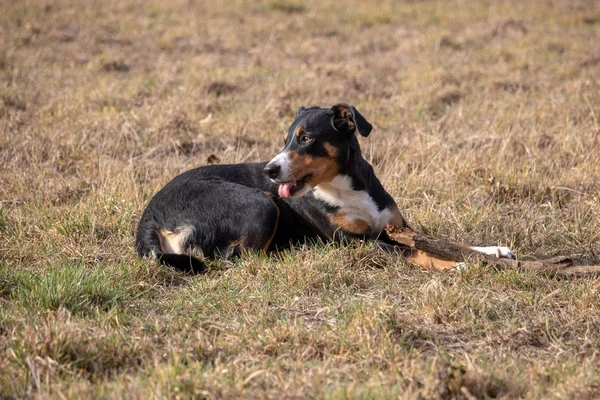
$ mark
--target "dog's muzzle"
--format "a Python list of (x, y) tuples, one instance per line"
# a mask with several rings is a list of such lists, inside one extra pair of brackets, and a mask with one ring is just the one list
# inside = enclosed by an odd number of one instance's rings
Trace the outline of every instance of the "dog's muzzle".
[(265, 174), (275, 183), (278, 185), (278, 195), (282, 198), (300, 197), (309, 192), (312, 188), (308, 182), (312, 174), (308, 174), (301, 177), (295, 177), (290, 175), (290, 168), (289, 161), (285, 153), (280, 153), (267, 164), (264, 169)]
[(275, 162), (271, 161), (265, 166), (264, 171), (268, 177), (272, 179), (272, 180), (276, 180), (279, 176), (281, 171), (281, 165)]

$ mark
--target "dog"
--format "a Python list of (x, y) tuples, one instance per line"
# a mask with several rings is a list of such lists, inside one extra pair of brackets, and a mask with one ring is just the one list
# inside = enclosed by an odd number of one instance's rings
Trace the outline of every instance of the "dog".
[[(330, 108), (300, 107), (285, 137), (284, 149), (268, 162), (205, 166), (188, 171), (174, 178), (152, 198), (142, 215), (136, 237), (136, 251), (142, 257), (155, 257), (162, 263), (186, 272), (199, 273), (206, 269), (205, 258), (240, 256), (246, 250), (270, 252), (282, 250), (298, 244), (314, 241), (350, 243), (364, 241), (374, 241), (383, 250), (399, 252), (410, 262), (429, 269), (443, 270), (457, 267), (457, 263), (413, 248), (399, 247), (386, 233), (385, 229), (388, 224), (395, 227), (409, 228), (394, 200), (375, 175), (373, 168), (362, 156), (357, 134), (367, 138), (373, 127), (354, 106), (338, 103)], [(501, 257), (512, 257), (513, 253), (507, 247), (476, 247), (476, 251)]]

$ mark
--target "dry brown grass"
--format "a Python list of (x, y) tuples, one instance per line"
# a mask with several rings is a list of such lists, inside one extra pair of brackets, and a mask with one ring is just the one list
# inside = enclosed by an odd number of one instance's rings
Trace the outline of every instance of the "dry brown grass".
[(151, 195), (177, 173), (207, 163), (267, 160), (280, 149), (282, 133), (300, 105), (352, 103), (376, 126), (372, 136), (362, 142), (364, 152), (408, 219), (427, 232), (476, 245), (507, 244), (523, 255), (574, 254), (585, 262), (600, 263), (600, 40), (600, 3), (589, 1), (357, 1), (168, 1), (28, 1), (0, 2), (0, 397), (255, 398), (597, 398), (600, 394), (600, 282), (596, 280), (560, 281), (513, 271), (493, 272), (474, 264), (466, 273), (432, 274), (364, 248), (315, 247), (299, 249), (272, 260), (255, 254), (235, 262), (216, 262), (208, 275), (190, 278), (135, 257), (132, 240), (139, 215)]

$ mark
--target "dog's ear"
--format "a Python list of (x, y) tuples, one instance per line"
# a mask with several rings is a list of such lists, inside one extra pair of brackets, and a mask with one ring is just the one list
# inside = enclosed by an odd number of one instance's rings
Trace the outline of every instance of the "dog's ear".
[(333, 113), (332, 124), (334, 128), (339, 131), (348, 131), (353, 133), (357, 130), (362, 136), (367, 137), (372, 130), (372, 125), (360, 114), (356, 108), (347, 104), (340, 103), (333, 106), (331, 110)]
[(306, 109), (304, 106), (300, 106), (302, 107), (299, 107), (297, 111), (296, 118), (303, 113)]
[(302, 106), (298, 108), (297, 113), (295, 118), (297, 118), (306, 111), (313, 110), (321, 108), (317, 106), (313, 106), (307, 107)]

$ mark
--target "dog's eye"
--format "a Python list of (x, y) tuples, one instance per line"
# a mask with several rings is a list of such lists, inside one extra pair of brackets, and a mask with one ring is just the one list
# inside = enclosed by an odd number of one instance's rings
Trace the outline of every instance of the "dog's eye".
[(301, 142), (307, 144), (305, 143), (309, 143), (313, 141), (313, 138), (309, 136), (305, 136), (307, 135), (303, 136), (300, 139)]

